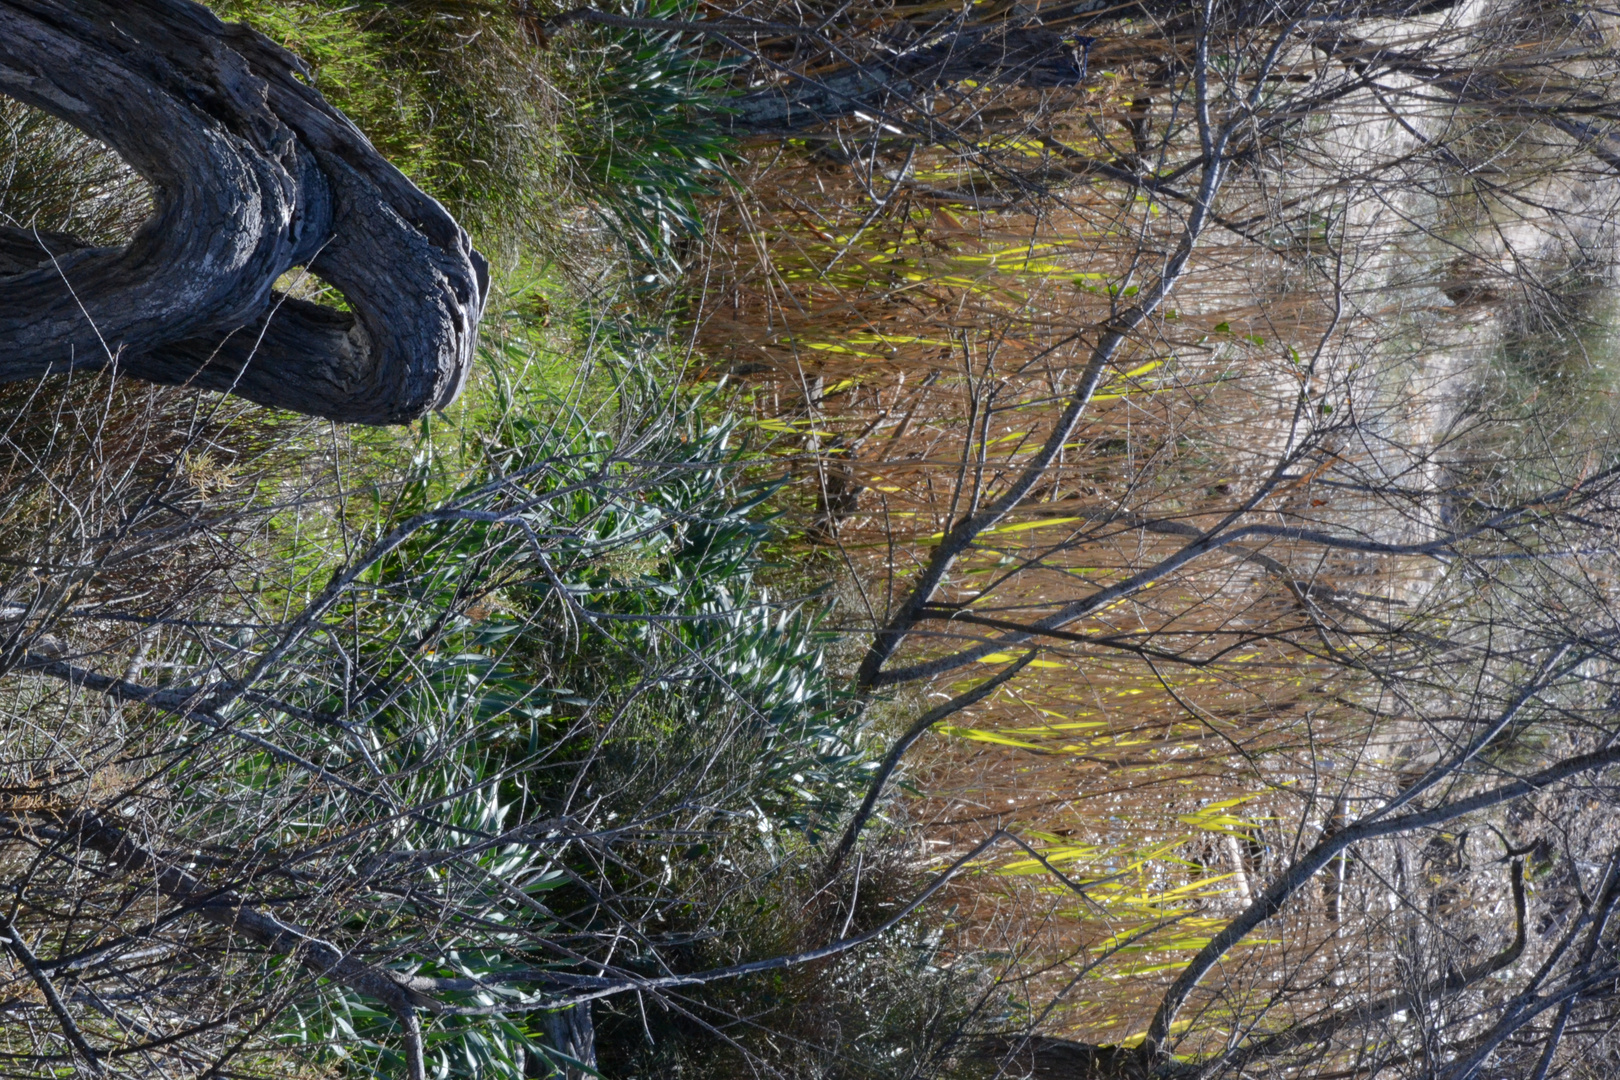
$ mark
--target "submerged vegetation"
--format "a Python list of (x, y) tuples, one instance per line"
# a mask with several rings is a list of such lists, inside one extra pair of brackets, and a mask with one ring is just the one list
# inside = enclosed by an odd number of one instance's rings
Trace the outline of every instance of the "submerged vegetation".
[[(478, 370), (456, 406), (409, 429), (342, 429), (219, 396), (82, 373), (0, 388), (0, 598), (6, 959), (0, 961), (0, 1052), (19, 1075), (924, 1078), (1607, 1076), (1620, 1004), (1620, 840), (1613, 834), (1617, 694), (1615, 352), (1614, 14), (1538, 3), (1379, 5), (641, 5), (566, 12), (502, 0), (222, 0), (214, 7), (298, 54), (312, 83), (470, 229), (495, 266)], [(4, 104), (0, 202), (5, 224), (117, 244), (141, 224), (151, 193), (106, 149), (36, 111)]]

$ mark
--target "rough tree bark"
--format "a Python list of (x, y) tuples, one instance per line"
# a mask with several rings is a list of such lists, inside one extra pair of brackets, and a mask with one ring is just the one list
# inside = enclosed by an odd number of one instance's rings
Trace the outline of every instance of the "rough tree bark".
[[(106, 367), (143, 380), (233, 392), (258, 403), (343, 421), (380, 424), (406, 422), (455, 399), (469, 369), (488, 284), (487, 264), (446, 210), (383, 160), (362, 134), (302, 79), (299, 60), (246, 26), (225, 24), (191, 0), (0, 0), (0, 92), (68, 122), (118, 152), (153, 187), (155, 211), (127, 246), (110, 249), (0, 223), (0, 380), (28, 379), (72, 369)], [(348, 312), (288, 297), (271, 288), (281, 273), (303, 265), (342, 293)]]

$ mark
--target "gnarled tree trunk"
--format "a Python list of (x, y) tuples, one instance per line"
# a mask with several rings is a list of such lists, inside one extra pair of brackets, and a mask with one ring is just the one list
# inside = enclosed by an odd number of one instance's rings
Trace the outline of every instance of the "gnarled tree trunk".
[[(153, 187), (155, 211), (127, 246), (112, 249), (0, 224), (0, 380), (19, 380), (72, 369), (108, 366), (140, 379), (233, 392), (260, 403), (343, 421), (382, 424), (408, 421), (454, 400), (469, 370), (488, 284), (487, 264), (445, 209), (387, 164), (359, 131), (299, 78), (298, 59), (246, 26), (227, 25), (190, 0), (0, 0), (0, 91), (75, 126), (118, 152)], [(304, 265), (344, 295), (347, 313), (282, 295), (271, 287), (281, 273)]]
[(721, 119), (738, 134), (785, 134), (864, 112), (882, 116), (889, 109), (907, 109), (919, 96), (938, 87), (970, 80), (985, 85), (1048, 89), (1078, 86), (1085, 73), (1085, 51), (1092, 40), (1033, 25), (961, 28), (934, 40), (895, 50), (891, 55), (743, 95), (728, 104), (730, 110)]

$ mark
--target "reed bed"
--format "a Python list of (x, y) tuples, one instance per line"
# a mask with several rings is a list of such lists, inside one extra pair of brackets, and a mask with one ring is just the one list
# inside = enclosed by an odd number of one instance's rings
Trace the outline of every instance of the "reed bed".
[[(1011, 685), (940, 728), (909, 776), (915, 798), (902, 815), (940, 867), (1005, 828), (1035, 849), (996, 856), (954, 894), (961, 952), (1000, 957), (1005, 979), (1023, 980), (1030, 1021), (1085, 1042), (1126, 1043), (1139, 1036), (1167, 981), (1259, 888), (1366, 792), (1411, 767), (1388, 702), (1368, 674), (1408, 647), (1371, 627), (1355, 641), (1327, 640), (1281, 565), (1310, 560), (1311, 587), (1355, 596), (1395, 624), (1420, 616), (1436, 577), (1423, 560), (1321, 553), (1279, 541), (1184, 569), (1067, 627)], [(693, 331), (709, 377), (730, 385), (795, 482), (789, 500), (798, 530), (852, 581), (843, 624), (853, 634), (881, 626), (951, 522), (992, 496), (1044, 441), (1093, 342), (1175, 235), (1172, 209), (1079, 177), (1042, 200), (1000, 191), (981, 163), (1017, 154), (1052, 162), (1101, 154), (1100, 129), (1129, 127), (1147, 77), (1124, 48), (1099, 62), (1106, 76), (1067, 98), (1000, 102), (1065, 118), (1063, 147), (1004, 139), (967, 153), (898, 144), (851, 168), (824, 140), (759, 147), (745, 158), (736, 193), (714, 208)], [(1308, 213), (1294, 213), (1289, 229), (1258, 238), (1228, 229), (1208, 241), (1182, 287), (1126, 345), (1042, 486), (957, 562), (934, 605), (940, 612), (897, 663), (911, 666), (991, 639), (997, 626), (963, 624), (952, 612), (1011, 622), (1080, 599), (1169, 555), (1186, 537), (1143, 529), (1148, 520), (1204, 528), (1244, 510), (1391, 540), (1430, 535), (1436, 508), (1317, 480), (1328, 474), (1411, 474), (1434, 436), (1430, 369), (1406, 361), (1436, 339), (1460, 349), (1454, 326), (1423, 328), (1453, 306), (1425, 279), (1401, 289), (1321, 286), (1322, 242)], [(1208, 990), (1199, 1036), (1213, 1047), (1272, 994), (1353, 969), (1388, 982), (1397, 930), (1367, 876), (1354, 886), (1334, 881), (1230, 961)], [(888, 705), (902, 717), (963, 690), (1016, 657), (995, 652)], [(1316, 442), (1293, 479), (1256, 508), (1241, 501), (1298, 435), (1301, 415)], [(1256, 183), (1237, 187), (1229, 217), (1267, 210), (1279, 195)], [(1497, 908), (1483, 934), (1512, 933), (1500, 912), (1507, 880), (1474, 884), (1476, 902)], [(1395, 849), (1368, 854), (1369, 863), (1403, 859)]]

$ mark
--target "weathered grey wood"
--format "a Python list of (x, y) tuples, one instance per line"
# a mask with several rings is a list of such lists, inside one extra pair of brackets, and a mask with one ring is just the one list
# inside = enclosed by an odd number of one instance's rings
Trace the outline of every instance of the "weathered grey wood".
[[(1144, 0), (1074, 0), (1043, 12), (1057, 29), (1030, 20), (964, 24), (956, 21), (924, 27), (901, 23), (915, 39), (903, 44), (897, 42), (860, 62), (853, 62), (813, 76), (796, 73), (779, 84), (728, 99), (718, 122), (736, 135), (786, 134), (860, 113), (882, 114), (914, 108), (919, 96), (937, 87), (971, 80), (979, 84), (1039, 89), (1076, 87), (1086, 72), (1086, 52), (1094, 40), (1071, 29), (1082, 18), (1124, 17), (1149, 10)], [(548, 19), (546, 26), (552, 33), (574, 23), (693, 34), (720, 40), (732, 48), (748, 51), (741, 41), (757, 35), (795, 37), (826, 45), (832, 41), (821, 28), (737, 17), (686, 21), (623, 16), (580, 6)], [(1181, 0), (1152, 0), (1152, 7), (1174, 8)]]
[[(738, 134), (785, 134), (863, 112), (875, 115), (910, 109), (918, 95), (940, 86), (971, 80), (984, 85), (1013, 86), (1029, 89), (1054, 89), (1078, 86), (1085, 70), (1084, 51), (1091, 41), (1038, 26), (966, 27), (878, 59), (743, 95), (728, 103), (729, 111), (721, 120)], [(1096, 0), (1095, 8), (1103, 9), (1103, 0)]]
[[(0, 381), (115, 363), (121, 373), (158, 382), (230, 391), (264, 404), (355, 423), (403, 423), (454, 400), (470, 366), (488, 284), (487, 264), (447, 212), (384, 160), (357, 129), (300, 79), (297, 59), (247, 27), (226, 25), (191, 0), (0, 0), (0, 92), (59, 117), (117, 151), (153, 187), (155, 211), (128, 245), (114, 249), (88, 247), (66, 236), (0, 231)], [(343, 312), (279, 296), (271, 287), (280, 274), (302, 264), (338, 289), (351, 311)]]
[[(595, 1033), (591, 1003), (585, 1002), (569, 1008), (549, 1012), (544, 1016), (548, 1045), (592, 1070), (596, 1067)], [(539, 1063), (550, 1072), (553, 1080), (587, 1080), (593, 1074), (571, 1065), (558, 1066), (555, 1062)]]

